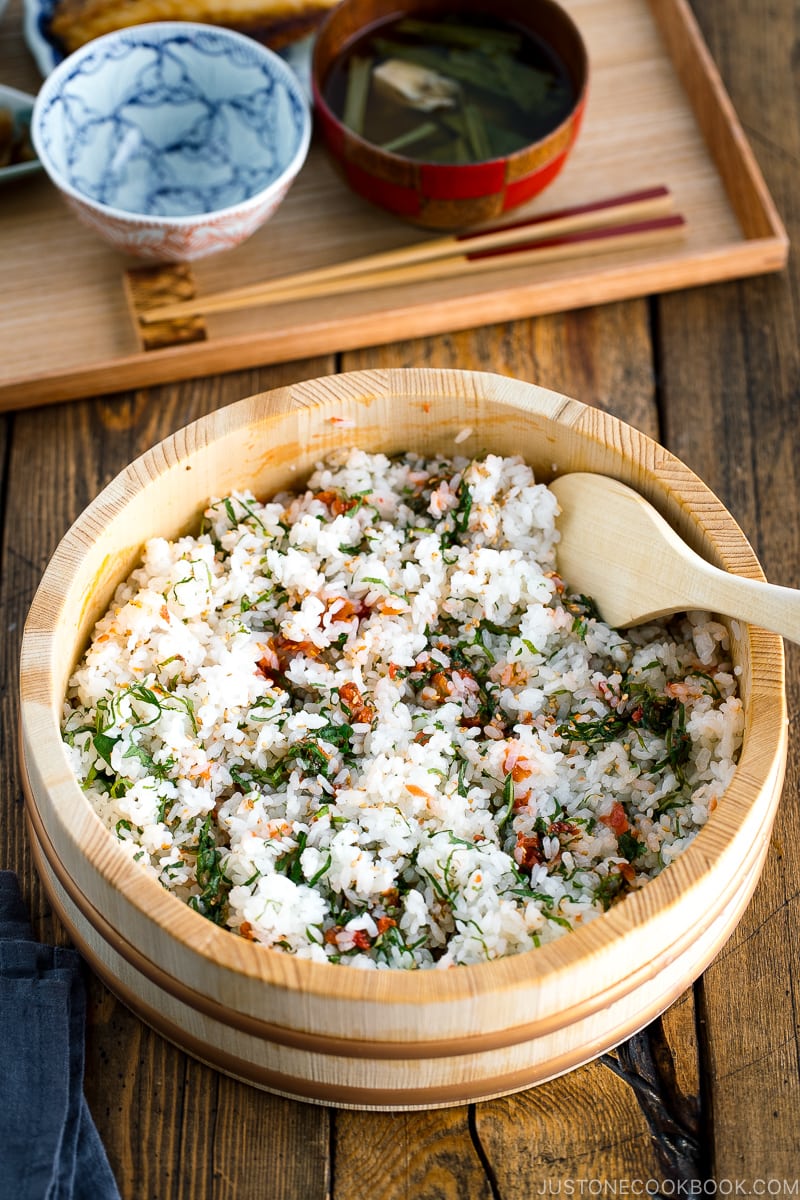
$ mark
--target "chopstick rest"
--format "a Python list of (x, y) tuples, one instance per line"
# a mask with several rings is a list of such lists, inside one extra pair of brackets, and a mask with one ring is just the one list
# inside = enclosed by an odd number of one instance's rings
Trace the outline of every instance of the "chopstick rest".
[(22, 1200), (119, 1200), (118, 1189), (83, 1093), (86, 998), (80, 958), (76, 951), (35, 942), (14, 873), (0, 870), (0, 1176), (9, 1196)]
[(126, 296), (141, 348), (145, 352), (170, 346), (187, 344), (207, 340), (206, 324), (200, 315), (191, 315), (178, 319), (144, 323), (143, 317), (149, 310), (190, 300), (196, 295), (194, 275), (190, 263), (160, 263), (153, 265), (127, 268), (123, 277)]

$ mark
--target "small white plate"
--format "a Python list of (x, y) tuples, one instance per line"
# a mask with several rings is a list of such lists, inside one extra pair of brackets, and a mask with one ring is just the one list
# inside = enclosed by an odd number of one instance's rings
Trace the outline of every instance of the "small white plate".
[(46, 77), (65, 56), (64, 51), (49, 34), (49, 22), (55, 6), (55, 0), (24, 0), (24, 34), (26, 43), (36, 62), (42, 75)]
[[(8, 86), (0, 84), (0, 109), (12, 110), (17, 125), (23, 122), (30, 123), (30, 119), (35, 97), (29, 94)], [(0, 184), (34, 173), (42, 168), (38, 158), (0, 168)]]

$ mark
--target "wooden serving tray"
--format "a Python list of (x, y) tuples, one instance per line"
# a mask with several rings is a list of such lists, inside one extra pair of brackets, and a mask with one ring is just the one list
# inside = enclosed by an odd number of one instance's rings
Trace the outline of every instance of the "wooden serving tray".
[[(668, 184), (689, 224), (688, 237), (674, 243), (525, 268), (504, 266), (471, 280), (449, 280), (207, 317), (204, 340), (145, 349), (131, 311), (128, 269), (140, 265), (119, 255), (76, 221), (43, 173), (0, 190), (4, 286), (0, 292), (0, 409), (6, 410), (360, 347), (777, 270), (786, 263), (789, 240), (686, 0), (563, 0), (586, 38), (592, 70), (584, 129), (562, 175), (544, 194), (514, 216), (560, 208), (658, 184)], [(190, 284), (201, 295), (418, 241), (425, 234), (356, 198), (336, 174), (317, 145), (279, 212), (242, 247), (192, 264)], [(13, 0), (0, 27), (0, 79), (35, 93), (40, 79), (22, 37), (20, 0)]]

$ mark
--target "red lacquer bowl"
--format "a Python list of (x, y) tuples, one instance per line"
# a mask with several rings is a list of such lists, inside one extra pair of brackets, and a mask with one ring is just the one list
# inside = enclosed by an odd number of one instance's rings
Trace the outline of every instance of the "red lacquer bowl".
[(408, 15), (427, 17), (454, 10), (453, 0), (344, 0), (328, 16), (319, 31), (313, 55), (312, 80), (317, 121), (328, 150), (352, 189), (364, 198), (415, 224), (434, 229), (458, 229), (500, 216), (534, 197), (553, 181), (563, 167), (577, 135), (585, 106), (589, 70), (585, 43), (570, 16), (552, 0), (459, 0), (459, 12), (481, 13), (511, 22), (539, 37), (562, 60), (573, 83), (575, 98), (571, 111), (553, 131), (510, 155), (473, 164), (443, 165), (388, 152), (349, 130), (326, 102), (322, 91), (332, 66), (357, 38), (390, 18)]

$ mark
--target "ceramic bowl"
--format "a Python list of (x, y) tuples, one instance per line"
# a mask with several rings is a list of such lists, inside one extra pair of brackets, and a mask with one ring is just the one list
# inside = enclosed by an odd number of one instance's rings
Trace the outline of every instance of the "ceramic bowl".
[(235, 246), (251, 235), (278, 207), (305, 160), (310, 140), (310, 108), (293, 73), (275, 53), (242, 35), (224, 29), (185, 22), (166, 22), (136, 26), (96, 39), (63, 61), (48, 77), (38, 95), (33, 113), (32, 138), (45, 170), (79, 218), (119, 250), (138, 257), (169, 261), (194, 259)]
[(377, 452), (522, 454), (542, 481), (562, 472), (588, 470), (613, 475), (645, 494), (688, 542), (716, 564), (754, 578), (762, 577), (758, 563), (736, 522), (704, 484), (667, 450), (606, 413), (539, 387), (494, 375), (457, 371), (363, 371), (315, 380), (246, 399), (199, 420), (150, 450), (114, 479), (65, 536), (46, 571), (26, 623), (20, 667), (22, 772), (32, 851), (54, 907), (93, 968), (126, 1003), (169, 1039), (224, 1071), (270, 1090), (316, 1102), (387, 1108), (426, 1108), (486, 1098), (541, 1082), (610, 1048), (646, 1024), (681, 993), (718, 953), (743, 913), (766, 857), (784, 770), (787, 739), (781, 638), (738, 622), (730, 622), (731, 650), (745, 711), (744, 742), (735, 776), (705, 826), (664, 872), (596, 919), (537, 949), (489, 962), (443, 970), (359, 970), (292, 957), (226, 931), (192, 910), (134, 863), (94, 810), (76, 781), (59, 728), (67, 681), (117, 586), (140, 560), (143, 540), (196, 530), (209, 498), (248, 488), (265, 499), (287, 487), (298, 487), (320, 457), (353, 444)]
[(328, 150), (350, 187), (364, 198), (417, 225), (440, 229), (456, 229), (499, 217), (536, 196), (554, 180), (564, 166), (579, 130), (586, 100), (589, 68), (586, 48), (577, 27), (567, 13), (551, 0), (464, 0), (458, 11), (502, 19), (529, 32), (557, 53), (571, 79), (575, 96), (570, 112), (556, 128), (519, 150), (475, 163), (447, 165), (415, 159), (382, 148), (350, 130), (326, 100), (326, 82), (340, 57), (362, 36), (399, 16), (428, 18), (455, 8), (445, 0), (345, 0), (324, 20), (316, 40), (312, 62), (312, 81), (316, 115)]
[[(35, 99), (32, 95), (12, 87), (0, 84), (0, 111), (4, 110), (12, 115), (12, 137), (16, 145), (24, 136), (24, 130), (30, 127), (31, 117)], [(13, 161), (4, 166), (0, 166), (0, 184), (27, 176), (40, 170), (42, 165), (37, 157), (19, 159), (16, 153)]]

